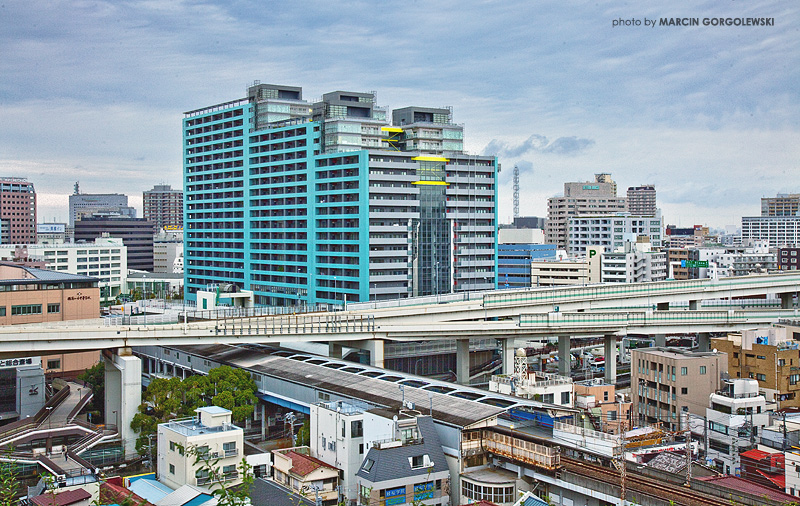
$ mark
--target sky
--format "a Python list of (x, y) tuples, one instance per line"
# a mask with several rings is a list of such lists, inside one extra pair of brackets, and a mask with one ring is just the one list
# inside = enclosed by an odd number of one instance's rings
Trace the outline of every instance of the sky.
[[(497, 156), (502, 167), (498, 186), (500, 223), (512, 220), (512, 167), (520, 167), (520, 215), (546, 216), (547, 198), (562, 193), (564, 182), (593, 180), (595, 173), (609, 172), (622, 190), (638, 184), (655, 184), (666, 223), (680, 225), (739, 226), (741, 216), (759, 215), (761, 197), (800, 191), (800, 6), (797, 2), (745, 0), (624, 2), (431, 0), (394, 3), (367, 1), (137, 1), (4, 0), (0, 5), (0, 176), (27, 177), (37, 188), (39, 222), (66, 221), (68, 197), (76, 180), (84, 193), (125, 193), (140, 210), (142, 192), (161, 182), (182, 189), (181, 126), (183, 112), (244, 97), (252, 82), (302, 86), (306, 100), (334, 90), (377, 91), (379, 106), (453, 106), (455, 122), (464, 125), (466, 151)], [(704, 18), (773, 18), (772, 26), (705, 26)], [(660, 26), (661, 18), (697, 18), (699, 26)]]

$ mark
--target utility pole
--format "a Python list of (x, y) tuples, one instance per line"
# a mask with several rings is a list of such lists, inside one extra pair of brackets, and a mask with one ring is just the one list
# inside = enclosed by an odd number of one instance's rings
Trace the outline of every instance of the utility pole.
[(624, 431), (618, 435), (620, 436), (619, 445), (614, 448), (614, 463), (620, 473), (620, 504), (624, 506), (626, 501), (626, 466), (625, 453), (626, 441)]
[(686, 454), (686, 479), (685, 486), (691, 487), (692, 473), (692, 435), (689, 420), (689, 412), (684, 412), (685, 417), (683, 417), (685, 421), (685, 427), (684, 425), (685, 432)]

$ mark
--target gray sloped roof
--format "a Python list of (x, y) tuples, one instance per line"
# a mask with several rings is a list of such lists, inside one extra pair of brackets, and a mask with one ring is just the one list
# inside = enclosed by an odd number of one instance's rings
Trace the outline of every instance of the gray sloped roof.
[[(419, 416), (416, 422), (423, 442), (419, 444), (412, 444), (391, 448), (378, 449), (374, 447), (370, 448), (363, 462), (367, 463), (368, 458), (374, 462), (370, 470), (366, 472), (364, 463), (355, 475), (372, 483), (377, 483), (411, 477), (429, 475), (449, 470), (445, 458), (433, 421), (430, 416)], [(428, 455), (433, 463), (433, 467), (412, 469), (409, 460), (413, 456)]]

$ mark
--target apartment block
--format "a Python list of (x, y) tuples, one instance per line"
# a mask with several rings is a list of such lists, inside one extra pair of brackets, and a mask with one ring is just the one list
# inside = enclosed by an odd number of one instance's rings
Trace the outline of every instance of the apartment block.
[(616, 434), (628, 430), (633, 426), (631, 422), (631, 410), (632, 404), (630, 398), (627, 394), (617, 394), (615, 384), (606, 382), (603, 378), (593, 378), (574, 383), (574, 389), (575, 406), (586, 410), (599, 419), (601, 431)]
[(631, 378), (632, 416), (635, 423), (660, 424), (670, 430), (682, 430), (686, 412), (704, 416), (710, 395), (719, 389), (728, 372), (728, 355), (723, 352), (696, 352), (673, 348), (662, 348), (631, 349)]
[(727, 353), (729, 374), (734, 378), (747, 378), (756, 380), (761, 391), (769, 402), (776, 402), (779, 409), (800, 407), (800, 342), (800, 328), (796, 324), (743, 331), (739, 333), (730, 333), (726, 338), (712, 339), (711, 344), (715, 349)]
[(463, 127), (453, 122), (451, 109), (408, 107), (391, 112), (377, 105), (375, 93), (334, 91), (313, 104), (302, 99), (302, 87), (257, 84), (249, 88), (248, 97), (188, 112), (184, 116), (184, 185), (186, 193), (185, 282), (188, 299), (209, 285), (228, 282), (254, 292), (256, 305), (336, 304), (495, 288), (497, 281), (496, 158), (463, 153)]
[(172, 189), (170, 185), (161, 184), (155, 186), (150, 190), (143, 192), (143, 218), (154, 223), (157, 230), (164, 228), (174, 230), (183, 228), (183, 190)]
[(650, 243), (642, 242), (632, 243), (627, 241), (622, 248), (602, 253), (601, 258), (601, 282), (629, 283), (659, 281), (666, 279), (667, 270), (666, 253), (652, 250)]
[(626, 211), (626, 198), (617, 197), (617, 186), (608, 173), (595, 174), (595, 182), (569, 182), (564, 184), (564, 196), (548, 198), (548, 212), (546, 228), (546, 242), (556, 244), (559, 249), (566, 249), (568, 242), (568, 222), (569, 218), (577, 215), (604, 214), (604, 215)]
[(635, 187), (629, 187), (627, 190), (627, 198), (626, 203), (628, 212), (634, 215), (645, 216), (655, 216), (657, 210), (655, 185), (651, 184), (645, 184)]
[(587, 247), (596, 246), (603, 246), (608, 252), (624, 246), (626, 242), (640, 242), (642, 237), (646, 237), (653, 248), (659, 249), (663, 243), (663, 222), (659, 213), (654, 216), (637, 216), (626, 213), (608, 214), (593, 213), (592, 215), (577, 215), (569, 218), (567, 224), (567, 253), (571, 255), (581, 254)]
[(790, 216), (772, 216), (742, 217), (742, 225), (741, 238), (742, 244), (749, 244), (756, 241), (766, 241), (770, 247), (776, 248), (783, 247), (792, 247), (800, 245), (800, 216), (794, 215)]
[(794, 216), (800, 216), (800, 194), (777, 194), (777, 197), (769, 197), (761, 198), (761, 216), (765, 217)]
[(779, 248), (777, 255), (777, 268), (780, 270), (797, 270), (800, 265), (800, 248)]
[[(213, 489), (235, 486), (243, 481), (238, 468), (243, 456), (244, 443), (243, 430), (231, 423), (231, 411), (217, 406), (201, 407), (196, 410), (197, 416), (189, 419), (179, 419), (158, 425), (157, 437), (158, 455), (158, 480), (171, 488), (176, 489), (186, 484)], [(209, 474), (208, 469), (197, 462), (196, 456), (191, 450), (213, 461), (219, 470), (218, 478)]]
[(36, 239), (37, 207), (36, 194), (33, 183), (24, 178), (7, 177), (0, 179), (0, 241), (4, 244), (36, 244)]

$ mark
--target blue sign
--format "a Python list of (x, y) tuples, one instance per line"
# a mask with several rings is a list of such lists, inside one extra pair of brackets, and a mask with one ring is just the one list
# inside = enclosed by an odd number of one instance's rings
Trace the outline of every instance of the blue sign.
[(429, 483), (425, 483), (414, 485), (414, 491), (415, 493), (433, 490), (434, 484), (433, 482), (427, 482)]
[(414, 495), (414, 499), (415, 501), (419, 501), (428, 499), (432, 499), (434, 498), (434, 494), (431, 490), (430, 492), (426, 492), (420, 493)]
[(385, 497), (393, 497), (403, 495), (405, 495), (406, 491), (406, 487), (398, 487), (400, 488), (390, 489), (386, 490), (385, 495)]
[(405, 499), (405, 495), (402, 495), (404, 496), (400, 496), (391, 498), (385, 500), (385, 505), (387, 506), (391, 506), (405, 504), (406, 500)]

